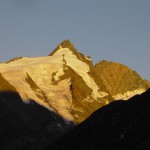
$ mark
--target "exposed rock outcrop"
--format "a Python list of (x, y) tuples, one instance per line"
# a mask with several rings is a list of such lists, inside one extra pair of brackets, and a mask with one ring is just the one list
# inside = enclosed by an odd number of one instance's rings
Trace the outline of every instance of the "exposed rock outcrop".
[(140, 94), (147, 90), (150, 86), (148, 82), (141, 78), (139, 74), (135, 71), (130, 69), (130, 68), (119, 63), (114, 62), (110, 62), (103, 60), (96, 64), (94, 68), (95, 69), (95, 73), (98, 79), (102, 81), (105, 86), (110, 94), (115, 98), (113, 99), (128, 99), (133, 96), (137, 94)]

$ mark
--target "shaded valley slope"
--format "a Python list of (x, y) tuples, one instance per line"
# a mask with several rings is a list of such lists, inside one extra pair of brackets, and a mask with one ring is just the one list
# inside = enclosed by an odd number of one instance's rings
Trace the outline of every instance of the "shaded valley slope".
[(112, 102), (93, 113), (91, 116), (78, 126), (71, 132), (60, 139), (48, 147), (43, 150), (68, 150), (70, 149), (75, 150), (79, 149), (94, 150), (113, 150), (111, 149), (120, 150), (146, 150), (150, 149), (150, 93), (150, 89), (141, 95), (137, 95), (126, 101), (121, 100)]

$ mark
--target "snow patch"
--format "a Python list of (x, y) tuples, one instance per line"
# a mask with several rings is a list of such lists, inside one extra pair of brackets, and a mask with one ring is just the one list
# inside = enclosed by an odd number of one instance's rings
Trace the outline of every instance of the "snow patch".
[(87, 101), (87, 102), (91, 103), (95, 100), (93, 99), (88, 96), (85, 100), (84, 98), (83, 101)]
[(118, 94), (113, 96), (114, 99), (117, 100), (121, 100), (119, 99), (126, 100), (134, 96), (134, 95), (141, 94), (146, 91), (146, 90), (142, 88), (143, 89), (139, 89), (131, 91), (127, 91), (126, 93), (122, 94)]
[(90, 58), (86, 57), (85, 57), (87, 60), (92, 61)]
[(105, 104), (109, 104), (109, 101), (107, 100), (106, 99)]
[(55, 80), (58, 81), (60, 77), (64, 75), (65, 73), (64, 74), (64, 69), (62, 68), (60, 68), (56, 73), (54, 77)]

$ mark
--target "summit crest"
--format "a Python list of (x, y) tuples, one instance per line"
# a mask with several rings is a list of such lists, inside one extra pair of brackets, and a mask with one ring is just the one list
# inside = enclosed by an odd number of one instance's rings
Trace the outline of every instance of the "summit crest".
[(69, 52), (69, 54), (73, 54), (72, 56), (78, 57), (76, 58), (82, 61), (91, 66), (93, 66), (93, 64), (92, 60), (88, 57), (87, 58), (84, 54), (80, 53), (70, 41), (70, 39), (69, 41), (68, 39), (63, 41), (48, 55), (50, 56), (54, 56), (58, 54), (60, 54), (64, 56), (68, 54)]
[(49, 55), (52, 56), (58, 51), (63, 48), (68, 48), (73, 54), (78, 55), (79, 52), (77, 50), (74, 46), (70, 41), (71, 40), (65, 40), (61, 42)]

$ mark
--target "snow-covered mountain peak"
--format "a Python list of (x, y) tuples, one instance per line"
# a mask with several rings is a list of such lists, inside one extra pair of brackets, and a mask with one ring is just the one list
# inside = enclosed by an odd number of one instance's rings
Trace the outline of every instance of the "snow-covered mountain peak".
[(93, 65), (93, 63), (91, 59), (90, 58), (90, 57), (83, 56), (85, 55), (79, 52), (78, 51), (72, 43), (68, 40), (65, 40), (55, 48), (49, 55), (49, 56), (60, 55), (64, 56), (65, 55), (69, 55), (71, 57), (75, 57), (84, 62), (90, 65)]
[(49, 55), (52, 56), (56, 54), (57, 53), (58, 54), (59, 53), (64, 54), (69, 53), (73, 53), (73, 54), (78, 56), (79, 54), (79, 53), (74, 46), (69, 40), (65, 40), (55, 48)]
[[(76, 50), (76, 49), (73, 45), (69, 40), (65, 40), (59, 45), (56, 48), (49, 56), (29, 58), (25, 57), (18, 57), (11, 60), (5, 63), (0, 63), (0, 83), (4, 83), (0, 87), (0, 91), (9, 90), (14, 91), (14, 89), (18, 92), (24, 102), (29, 103), (31, 99), (35, 101), (39, 104), (58, 114), (67, 120), (79, 123), (89, 116), (92, 112), (99, 108), (120, 97), (120, 95), (126, 97), (130, 95), (134, 95), (148, 88), (147, 84), (131, 71), (125, 67), (120, 65), (107, 65), (110, 63), (99, 63), (94, 67), (90, 58), (85, 56)], [(131, 76), (135, 77), (134, 83), (136, 82), (135, 86), (131, 88), (124, 83), (124, 81), (129, 84), (133, 82), (131, 82)], [(127, 80), (122, 78), (125, 74)], [(123, 86), (123, 92), (119, 90)], [(138, 77), (140, 82), (135, 79)], [(138, 89), (142, 86), (142, 90)], [(5, 84), (8, 86), (3, 86)]]

